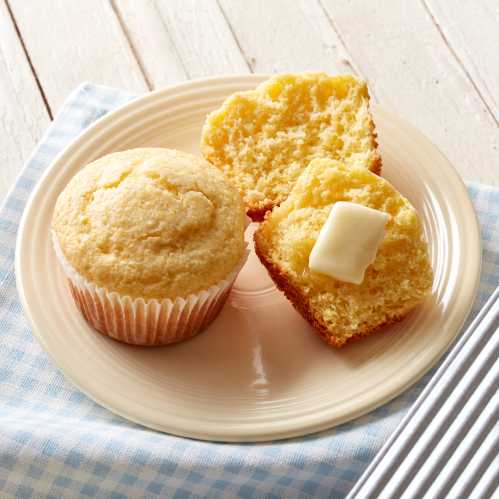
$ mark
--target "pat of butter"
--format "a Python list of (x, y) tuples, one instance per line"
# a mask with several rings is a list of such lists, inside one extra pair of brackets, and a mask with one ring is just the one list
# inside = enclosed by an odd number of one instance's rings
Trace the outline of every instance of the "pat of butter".
[(362, 205), (349, 202), (336, 202), (330, 212), (328, 218), (321, 230), (318, 238), (310, 254), (309, 261), (309, 266), (312, 271), (321, 273), (342, 281), (360, 285), (364, 279), (365, 270), (375, 259), (378, 247), (384, 237), (385, 231), (385, 225), (390, 216), (383, 212), (366, 207)]

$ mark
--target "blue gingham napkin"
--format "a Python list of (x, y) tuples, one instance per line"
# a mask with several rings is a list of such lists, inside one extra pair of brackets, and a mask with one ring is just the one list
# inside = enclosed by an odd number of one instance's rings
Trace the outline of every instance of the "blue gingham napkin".
[[(236, 445), (199, 442), (158, 433), (128, 422), (97, 405), (68, 382), (52, 363), (33, 336), (23, 315), (15, 287), (14, 262), (15, 239), (19, 221), (27, 199), (37, 180), (56, 154), (88, 125), (110, 110), (130, 100), (132, 96), (117, 90), (85, 84), (71, 95), (30, 159), (0, 212), (0, 496), (25, 498), (96, 497), (115, 499), (130, 497), (214, 498), (219, 497), (266, 498), (344, 497), (427, 383), (431, 373), (398, 398), (365, 416), (331, 430), (308, 437), (273, 443)], [(484, 249), (483, 274), (473, 316), (499, 282), (499, 189), (471, 184), (469, 190), (480, 220)]]

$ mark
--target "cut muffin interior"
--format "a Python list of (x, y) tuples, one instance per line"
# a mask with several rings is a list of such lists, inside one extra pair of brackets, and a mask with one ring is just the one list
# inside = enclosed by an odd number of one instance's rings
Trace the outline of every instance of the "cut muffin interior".
[[(254, 235), (256, 252), (272, 278), (295, 307), (329, 344), (340, 347), (349, 341), (371, 334), (383, 326), (401, 319), (431, 292), (432, 271), (419, 217), (413, 206), (387, 181), (373, 174), (359, 164), (348, 166), (336, 160), (318, 159), (312, 161), (299, 178), (286, 201), (269, 213)], [(323, 274), (311, 271), (309, 267), (309, 255), (334, 204), (339, 201), (353, 202), (387, 213), (390, 217), (386, 224), (384, 237), (378, 248), (375, 260), (366, 270), (363, 282), (359, 285), (343, 282)]]
[(248, 215), (254, 220), (260, 221), (266, 212), (285, 200), (296, 180), (312, 159), (326, 157), (342, 160), (346, 162), (358, 160), (370, 170), (378, 174), (382, 166), (377, 150), (375, 129), (369, 109), (369, 96), (366, 83), (351, 76), (330, 76), (324, 73), (279, 74), (262, 83), (254, 90), (236, 93), (229, 97), (219, 109), (208, 115), (202, 131), (201, 148), (204, 157), (222, 170), (239, 189), (244, 199)]

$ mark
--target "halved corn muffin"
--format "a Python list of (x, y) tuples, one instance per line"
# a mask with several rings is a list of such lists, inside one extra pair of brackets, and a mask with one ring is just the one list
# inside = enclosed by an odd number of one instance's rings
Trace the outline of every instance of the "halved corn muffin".
[[(269, 213), (254, 235), (256, 252), (272, 278), (295, 307), (329, 344), (340, 347), (349, 341), (369, 335), (386, 325), (401, 319), (432, 292), (432, 273), (427, 244), (423, 236), (421, 224), (416, 209), (390, 183), (367, 170), (359, 163), (348, 166), (338, 160), (318, 159), (312, 161), (299, 178), (286, 201)], [(363, 282), (359, 285), (344, 282), (309, 269), (309, 255), (334, 204), (339, 201), (353, 202), (387, 213), (390, 217), (386, 224), (384, 238), (380, 244), (374, 262), (367, 268)]]
[(201, 150), (206, 159), (224, 171), (226, 175), (239, 189), (243, 197), (248, 215), (255, 221), (262, 220), (265, 213), (285, 200), (299, 175), (314, 158), (327, 157), (347, 162), (360, 160), (365, 167), (378, 174), (381, 169), (381, 160), (377, 150), (375, 128), (369, 109), (369, 96), (366, 83), (348, 75), (340, 76), (330, 76), (324, 73), (279, 74), (262, 83), (254, 90), (236, 93), (229, 97), (219, 109), (208, 115), (202, 131)]

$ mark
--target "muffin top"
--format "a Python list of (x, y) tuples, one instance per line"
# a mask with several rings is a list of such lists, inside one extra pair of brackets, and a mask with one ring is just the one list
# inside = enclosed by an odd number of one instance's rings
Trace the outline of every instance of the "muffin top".
[(158, 148), (140, 148), (106, 155), (85, 167), (73, 177), (57, 200), (52, 221), (52, 226), (66, 260), (81, 276), (99, 286), (133, 298), (156, 299), (183, 297), (210, 287), (228, 275), (243, 257), (245, 216), (240, 195), (219, 170), (201, 158), (180, 151)]

